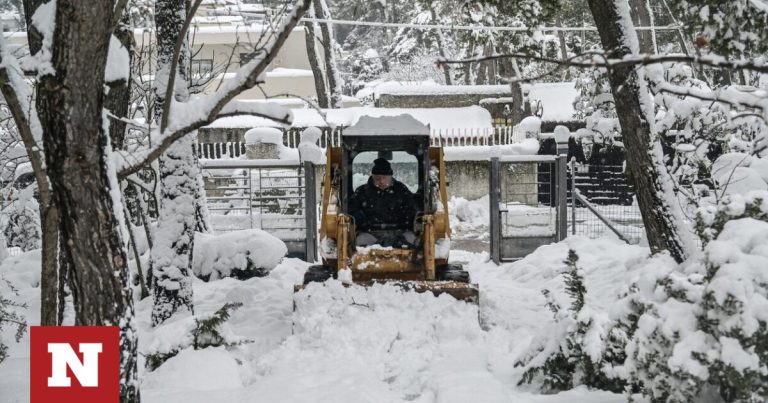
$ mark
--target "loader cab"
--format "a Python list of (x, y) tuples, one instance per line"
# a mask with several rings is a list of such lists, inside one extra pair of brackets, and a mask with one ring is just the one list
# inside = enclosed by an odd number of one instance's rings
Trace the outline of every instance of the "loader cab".
[(349, 203), (353, 193), (358, 187), (367, 183), (370, 176), (374, 159), (381, 158), (388, 160), (393, 169), (393, 178), (406, 186), (413, 195), (417, 212), (431, 212), (429, 204), (424, 196), (429, 184), (428, 173), (430, 169), (429, 148), (429, 135), (383, 135), (379, 136), (347, 135), (343, 136), (342, 153), (342, 172), (346, 173), (342, 176), (340, 212), (349, 213)]

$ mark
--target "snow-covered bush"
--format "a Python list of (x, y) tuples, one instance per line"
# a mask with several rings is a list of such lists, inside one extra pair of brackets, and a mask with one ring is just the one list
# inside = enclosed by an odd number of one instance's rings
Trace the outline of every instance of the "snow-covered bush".
[[(167, 334), (176, 334), (175, 331), (182, 330), (184, 336), (175, 338), (172, 343), (157, 342), (162, 336), (155, 340), (156, 344), (151, 347), (151, 351), (146, 355), (146, 368), (150, 371), (157, 369), (166, 361), (188, 347), (198, 350), (210, 347), (230, 347), (251, 342), (247, 339), (232, 335), (230, 331), (222, 326), (230, 317), (231, 312), (241, 307), (243, 303), (227, 303), (209, 317), (199, 318), (194, 317), (165, 325), (165, 329), (173, 329)], [(158, 332), (163, 333), (162, 325)]]
[(19, 247), (23, 250), (27, 251), (40, 248), (41, 244), (41, 228), (38, 202), (33, 198), (34, 190), (34, 186), (30, 186), (19, 192), (19, 197), (11, 205), (8, 219), (8, 223), (4, 231), (4, 235), (8, 246)]
[(546, 393), (552, 393), (570, 389), (577, 385), (581, 385), (618, 392), (624, 389), (621, 380), (611, 379), (603, 369), (607, 362), (623, 356), (613, 356), (613, 350), (606, 351), (605, 347), (612, 336), (608, 332), (609, 319), (606, 313), (587, 308), (585, 299), (587, 291), (584, 284), (584, 275), (577, 266), (578, 255), (571, 249), (565, 263), (567, 267), (563, 274), (566, 292), (572, 301), (569, 308), (563, 309), (546, 289), (542, 291), (547, 300), (546, 306), (553, 312), (555, 321), (543, 332), (546, 336), (533, 346), (516, 365), (520, 366), (524, 365), (526, 369), (519, 383), (540, 383), (541, 390)]
[(219, 235), (197, 233), (193, 253), (193, 271), (197, 277), (206, 281), (229, 277), (243, 279), (265, 275), (276, 266), (287, 253), (287, 247), (281, 240), (264, 231), (256, 229), (234, 231)]
[[(27, 326), (25, 319), (17, 312), (17, 308), (26, 308), (26, 306), (15, 302), (8, 297), (18, 295), (17, 291), (9, 281), (0, 276), (0, 336), (2, 335), (4, 326), (9, 326), (17, 328), (13, 338), (18, 342), (26, 332)], [(0, 337), (0, 364), (7, 356), (7, 351), (8, 347), (4, 344), (2, 337)]]
[(755, 192), (744, 197), (738, 196), (726, 197), (717, 208), (704, 210), (699, 216), (697, 228), (706, 244), (703, 255), (678, 266), (666, 255), (649, 260), (639, 271), (640, 276), (632, 285), (629, 292), (617, 305), (622, 317), (636, 316), (637, 328), (626, 346), (627, 359), (621, 370), (631, 384), (639, 386), (641, 391), (654, 402), (685, 402), (712, 399), (730, 402), (762, 402), (768, 399), (768, 243), (768, 192)]

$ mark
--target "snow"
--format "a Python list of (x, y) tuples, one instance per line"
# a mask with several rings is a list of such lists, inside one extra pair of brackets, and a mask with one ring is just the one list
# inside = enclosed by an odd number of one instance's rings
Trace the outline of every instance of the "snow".
[[(384, 82), (375, 86), (373, 90), (374, 95), (377, 100), (382, 94), (397, 95), (494, 95), (510, 95), (510, 89), (509, 85), (442, 85), (429, 80), (424, 82)], [(579, 94), (575, 86), (575, 82), (557, 82), (555, 83), (540, 83), (526, 84), (522, 86), (524, 92), (528, 92), (528, 98), (532, 100), (540, 100), (544, 108), (541, 119), (547, 121), (565, 121), (572, 120), (575, 112), (573, 102)]]
[[(456, 129), (487, 129), (489, 132), (492, 128), (492, 121), (490, 113), (484, 108), (477, 106), (456, 108), (388, 108), (358, 107), (322, 110), (319, 112), (315, 109), (292, 109), (293, 117), (292, 127), (345, 127), (353, 125), (363, 116), (379, 117), (384, 116), (396, 116), (404, 114), (409, 114), (422, 123), (429, 126), (433, 131)], [(254, 116), (221, 117), (206, 127), (219, 128), (264, 127), (283, 127), (275, 121)]]
[(126, 81), (129, 79), (130, 73), (130, 57), (128, 51), (113, 34), (110, 38), (110, 42), (107, 59), (107, 63), (105, 67), (105, 82), (109, 83), (121, 80)]
[(46, 74), (56, 74), (51, 62), (52, 58), (52, 49), (51, 49), (55, 28), (56, 6), (56, 1), (48, 1), (50, 2), (40, 4), (31, 18), (31, 22), (38, 30), (42, 37), (42, 45), (40, 50), (32, 57), (36, 63), (37, 74), (40, 77)]
[(573, 104), (578, 95), (578, 91), (575, 87), (575, 82), (558, 82), (556, 83), (539, 83), (523, 85), (523, 91), (528, 90), (528, 98), (541, 101), (543, 108), (543, 113), (540, 120), (547, 121), (565, 121), (574, 120), (575, 110)]
[(324, 151), (318, 145), (318, 141), (322, 135), (322, 131), (316, 127), (307, 127), (302, 133), (300, 142), (298, 146), (298, 150), (301, 161), (303, 162), (307, 161), (316, 164), (323, 164), (326, 160)]
[(534, 156), (538, 153), (539, 147), (539, 141), (533, 138), (528, 138), (519, 143), (515, 144), (491, 146), (459, 146), (443, 147), (445, 161), (475, 161), (488, 160), (492, 157), (517, 156)]
[(494, 94), (505, 95), (510, 93), (510, 87), (506, 85), (445, 85), (439, 84), (433, 81), (415, 82), (399, 82), (391, 81), (378, 84), (374, 90), (375, 97), (378, 98), (383, 94), (394, 95), (457, 95)]
[(266, 232), (258, 229), (251, 229), (230, 232), (218, 235), (199, 233), (195, 235), (192, 267), (196, 276), (210, 276), (211, 280), (228, 277), (236, 270), (244, 271), (248, 269), (262, 269), (268, 271), (274, 268), (286, 254), (287, 248), (281, 240)]
[(396, 116), (381, 116), (377, 117), (367, 116), (361, 116), (355, 124), (345, 129), (343, 133), (346, 136), (394, 135), (412, 136), (417, 135), (430, 136), (430, 129), (412, 116), (408, 114), (403, 114)]
[(257, 144), (262, 143), (275, 144), (282, 145), (283, 141), (283, 132), (278, 129), (265, 127), (267, 128), (254, 128), (247, 131), (244, 135), (244, 137), (246, 144)]
[(150, 389), (161, 390), (165, 393), (171, 392), (206, 391), (241, 388), (242, 384), (239, 373), (239, 365), (233, 356), (227, 353), (225, 347), (214, 347), (198, 350), (188, 348), (182, 351), (176, 356), (170, 359), (159, 368), (143, 383), (142, 387)]
[[(569, 247), (578, 251), (589, 293), (588, 300), (597, 307), (609, 308), (628, 274), (629, 263), (647, 254), (647, 249), (607, 239), (594, 241), (581, 237), (543, 247), (519, 262), (498, 266), (488, 261), (488, 255), (452, 250), (452, 260), (462, 262), (482, 291), (479, 307), (456, 301), (452, 297), (406, 292), (392, 285), (377, 285), (367, 289), (357, 286), (344, 286), (337, 280), (311, 285), (298, 294), (293, 294), (293, 285), (299, 282), (308, 263), (287, 258), (266, 277), (240, 281), (230, 278), (207, 283), (194, 279), (195, 314), (206, 316), (228, 302), (243, 302), (226, 323), (227, 333), (252, 341), (235, 347), (183, 351), (152, 372), (147, 372), (140, 354), (142, 400), (148, 402), (316, 402), (510, 402), (553, 403), (557, 402), (614, 403), (627, 401), (625, 396), (580, 388), (554, 395), (539, 395), (516, 385), (523, 371), (513, 365), (523, 351), (551, 321), (551, 315), (545, 314), (540, 289), (547, 287), (563, 302), (561, 271)], [(140, 353), (144, 354), (180, 343), (192, 322), (188, 313), (177, 314), (157, 330), (150, 325), (151, 297), (136, 303)], [(26, 317), (35, 324), (39, 310), (39, 252), (8, 258), (0, 267), (0, 274), (12, 280), (29, 306)], [(19, 344), (9, 343), (11, 357), (0, 366), (0, 403), (28, 400), (28, 335)]]

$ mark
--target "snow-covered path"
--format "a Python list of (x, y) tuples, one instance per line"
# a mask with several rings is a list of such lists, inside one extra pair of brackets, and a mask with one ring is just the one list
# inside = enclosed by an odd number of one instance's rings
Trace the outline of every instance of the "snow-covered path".
[[(608, 240), (573, 239), (541, 248), (524, 260), (501, 266), (486, 262), (487, 254), (452, 251), (452, 261), (463, 261), (482, 291), (480, 307), (459, 302), (446, 295), (438, 298), (425, 294), (403, 293), (399, 288), (383, 285), (367, 289), (343, 286), (335, 281), (313, 285), (295, 296), (296, 312), (293, 308), (293, 285), (300, 281), (306, 263), (288, 258), (267, 277), (242, 281), (227, 279), (207, 283), (195, 282), (196, 314), (212, 313), (226, 302), (241, 302), (245, 305), (234, 313), (226, 325), (228, 333), (249, 339), (253, 342), (230, 349), (216, 348), (183, 351), (153, 372), (141, 371), (143, 402), (443, 402), (626, 402), (624, 396), (578, 389), (556, 395), (538, 395), (529, 387), (516, 386), (522, 371), (513, 365), (521, 351), (527, 347), (536, 331), (552, 319), (539, 290), (549, 287), (559, 299), (563, 284), (559, 274), (569, 246), (580, 254), (590, 298), (600, 303), (610, 304), (623, 277), (627, 275), (626, 263), (647, 253), (644, 249)], [(11, 357), (0, 366), (0, 403), (28, 401), (28, 336), (19, 344), (10, 343)], [(0, 266), (0, 274), (15, 282), (23, 298), (30, 305), (28, 319), (35, 321), (38, 309), (36, 281), (35, 258), (10, 258)], [(147, 299), (137, 304), (140, 332), (140, 351), (145, 352), (160, 345), (178, 342), (189, 318), (177, 317), (160, 331), (149, 328), (151, 301)], [(10, 334), (2, 333), (8, 343)]]

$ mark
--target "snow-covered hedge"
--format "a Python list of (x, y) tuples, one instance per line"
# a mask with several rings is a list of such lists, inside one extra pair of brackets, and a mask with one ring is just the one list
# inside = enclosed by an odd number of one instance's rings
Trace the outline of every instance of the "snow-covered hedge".
[(697, 218), (697, 229), (705, 245), (702, 253), (679, 265), (665, 253), (636, 262), (626, 288), (607, 313), (585, 303), (586, 289), (572, 253), (565, 272), (566, 290), (572, 301), (570, 309), (560, 308), (555, 298), (547, 297), (548, 306), (555, 314), (555, 322), (544, 329), (520, 362), (526, 369), (521, 382), (537, 383), (544, 392), (553, 392), (581, 385), (613, 391), (641, 392), (653, 402), (675, 403), (709, 401), (740, 402), (768, 402), (768, 191), (723, 197), (718, 206), (701, 210)]
[(637, 386), (654, 402), (686, 402), (712, 398), (729, 402), (762, 402), (768, 399), (768, 257), (768, 192), (754, 192), (744, 196), (725, 197), (718, 207), (702, 212), (698, 217), (700, 234), (706, 243), (703, 255), (679, 266), (664, 257), (649, 260), (626, 296), (616, 305), (625, 311), (618, 318), (636, 317), (636, 331), (630, 335), (626, 348), (627, 358), (623, 369), (629, 382)]
[(213, 235), (201, 233), (196, 234), (195, 245), (193, 253), (193, 270), (196, 276), (206, 281), (229, 277), (244, 279), (256, 276), (264, 276), (278, 264), (287, 252), (287, 247), (281, 240), (264, 231), (256, 229), (250, 229), (230, 232), (219, 235)]
[(542, 290), (547, 302), (547, 308), (554, 314), (554, 322), (545, 328), (540, 339), (538, 337), (515, 366), (524, 366), (525, 370), (519, 384), (535, 382), (544, 393), (553, 393), (570, 389), (578, 385), (586, 385), (590, 387), (620, 392), (624, 387), (623, 381), (614, 379), (611, 372), (605, 371), (605, 367), (611, 362), (623, 357), (622, 353), (614, 354), (613, 350), (605, 347), (611, 345), (610, 322), (607, 313), (586, 306), (586, 297), (587, 291), (584, 281), (584, 273), (577, 265), (578, 257), (574, 250), (570, 250), (566, 264), (566, 269), (563, 273), (566, 291), (571, 301), (570, 307), (566, 308), (561, 307), (549, 290)]

